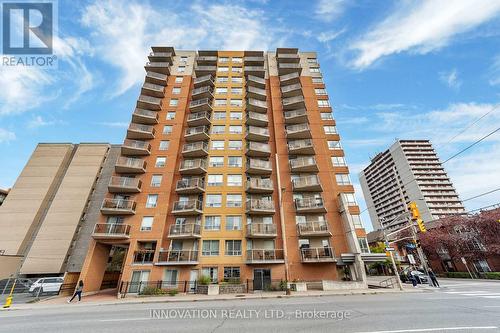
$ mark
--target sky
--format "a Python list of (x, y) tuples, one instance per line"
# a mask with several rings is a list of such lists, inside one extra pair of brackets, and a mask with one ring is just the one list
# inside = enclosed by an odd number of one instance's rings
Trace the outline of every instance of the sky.
[[(212, 1), (80, 1), (58, 0), (58, 30), (53, 44), (58, 61), (58, 69), (0, 67), (0, 187), (10, 188), (38, 142), (122, 142), (144, 77), (144, 64), (151, 45), (173, 46), (177, 49), (274, 50), (278, 47), (296, 47), (304, 51), (316, 51), (327, 88), (361, 210), (366, 208), (357, 175), (378, 152), (384, 151), (397, 139), (431, 139), (442, 162), (500, 126), (500, 0), (414, 1), (410, 0), (392, 1), (299, 0), (291, 1), (254, 0)], [(445, 164), (444, 165), (468, 211), (500, 202), (500, 191), (469, 200), (475, 196), (500, 187), (500, 130)], [(367, 230), (372, 228), (365, 210), (363, 216)]]

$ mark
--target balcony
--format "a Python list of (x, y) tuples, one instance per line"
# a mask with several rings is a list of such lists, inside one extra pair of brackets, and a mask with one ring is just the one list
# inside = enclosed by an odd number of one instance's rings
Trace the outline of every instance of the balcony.
[(202, 98), (204, 99), (195, 100), (190, 102), (189, 105), (191, 112), (210, 111), (210, 113), (213, 109), (211, 103), (212, 105), (212, 99), (206, 98)]
[(150, 155), (151, 151), (151, 145), (148, 143), (144, 141), (125, 139), (125, 140), (121, 148), (121, 154), (125, 156), (143, 156)]
[(204, 76), (198, 77), (194, 79), (194, 88), (198, 88), (206, 86), (214, 87), (215, 84), (213, 80), (213, 76), (211, 75), (206, 75)]
[(251, 178), (247, 180), (246, 187), (246, 192), (249, 193), (264, 194), (268, 194), (273, 193), (273, 189), (274, 189), (272, 180), (271, 179)]
[(196, 100), (206, 98), (212, 99), (213, 97), (213, 87), (209, 86), (201, 86), (203, 87), (196, 88), (192, 90), (192, 95), (191, 93), (192, 99), (192, 100)]
[(130, 124), (127, 130), (127, 134), (126, 138), (129, 139), (143, 139), (147, 140), (154, 139), (155, 137), (155, 130), (153, 126), (149, 125), (140, 124), (134, 123), (130, 123)]
[(292, 172), (318, 172), (319, 170), (316, 161), (314, 157), (309, 157), (303, 156), (305, 157), (298, 157), (294, 159), (290, 160), (290, 167)]
[(145, 66), (144, 67), (147, 72), (149, 71), (170, 75), (170, 65), (166, 62), (147, 62)]
[(140, 95), (137, 102), (137, 107), (139, 108), (158, 111), (161, 110), (162, 103), (162, 99), (154, 97), (142, 95)]
[(196, 56), (196, 61), (197, 65), (211, 65), (215, 66), (217, 65), (218, 57), (216, 56), (198, 56), (197, 58)]
[(284, 253), (282, 249), (249, 249), (246, 251), (247, 255), (246, 260), (246, 264), (279, 264), (284, 263)]
[(170, 52), (150, 52), (148, 59), (152, 62), (166, 62), (170, 64), (171, 66), (173, 63), (173, 54)]
[(301, 96), (302, 94), (302, 87), (300, 83), (295, 83), (297, 84), (293, 84), (284, 86), (281, 87), (281, 96), (284, 98), (297, 96)]
[(322, 192), (323, 190), (322, 186), (321, 185), (319, 177), (316, 175), (308, 175), (306, 176), (302, 176), (293, 180), (292, 182), (293, 188), (294, 191), (301, 192)]
[(262, 127), (248, 126), (246, 133), (246, 138), (247, 140), (260, 141), (265, 141), (265, 142), (269, 141), (270, 136), (269, 129), (264, 127)]
[(246, 154), (247, 156), (256, 157), (269, 157), (271, 153), (271, 149), (269, 144), (257, 142), (249, 141), (248, 140), (246, 150)]
[(294, 96), (296, 97), (283, 98), (282, 101), (283, 109), (286, 110), (293, 110), (298, 109), (305, 108), (305, 101), (303, 96)]
[(252, 86), (258, 88), (265, 89), (266, 85), (266, 80), (263, 78), (251, 75), (248, 75), (246, 79), (246, 85), (248, 86)]
[(292, 140), (288, 141), (288, 150), (290, 155), (314, 155), (315, 153), (314, 147), (312, 139), (305, 139), (303, 140)]
[(174, 202), (174, 206), (172, 212), (172, 214), (182, 216), (194, 215), (198, 215), (202, 214), (202, 201), (194, 199), (190, 200), (180, 201)]
[(153, 263), (153, 260), (155, 252), (154, 250), (136, 250), (138, 251), (134, 251), (133, 263), (131, 264), (136, 265), (149, 265)]
[(295, 204), (296, 212), (299, 213), (326, 213), (327, 211), (324, 205), (323, 200), (321, 197), (305, 197), (307, 198), (299, 199), (295, 199)]
[(246, 202), (246, 213), (248, 214), (259, 215), (270, 215), (275, 213), (275, 209), (273, 200), (255, 199), (248, 199)]
[(278, 62), (283, 63), (299, 63), (300, 61), (300, 56), (296, 53), (278, 53), (276, 56)]
[(201, 175), (206, 173), (207, 171), (207, 164), (205, 159), (188, 159), (182, 161), (180, 166), (179, 171), (182, 175)]
[(303, 109), (301, 109), (289, 111), (284, 112), (285, 124), (295, 124), (304, 123), (308, 121), (307, 111), (304, 107)]
[(186, 141), (190, 142), (195, 141), (199, 141), (208, 140), (210, 139), (209, 130), (208, 126), (199, 126), (195, 127), (190, 127), (186, 128), (184, 137)]
[(131, 215), (135, 214), (135, 210), (136, 204), (134, 200), (115, 199), (105, 198), (101, 206), (100, 212), (104, 215)]
[(259, 100), (251, 98), (248, 98), (246, 103), (246, 107), (247, 111), (252, 111), (262, 113), (267, 113), (267, 103), (264, 101)]
[(146, 169), (146, 161), (142, 159), (122, 156), (120, 157), (119, 157), (115, 166), (115, 172), (119, 173), (132, 174), (145, 173)]
[(247, 112), (246, 120), (246, 124), (248, 125), (255, 126), (267, 127), (268, 125), (268, 118), (267, 114), (263, 114), (254, 112)]
[(145, 78), (145, 82), (158, 85), (165, 86), (167, 85), (168, 76), (165, 74), (153, 72), (147, 72)]
[(245, 66), (244, 68), (244, 72), (247, 74), (263, 78), (265, 75), (265, 70), (264, 66)]
[(300, 83), (300, 74), (296, 72), (285, 75), (283, 75), (279, 77), (281, 86), (295, 84)]
[(309, 125), (310, 124), (304, 123), (303, 124), (299, 124), (289, 125), (286, 126), (286, 135), (287, 139), (308, 139), (312, 138), (311, 131)]
[(181, 179), (177, 181), (176, 186), (176, 193), (181, 194), (200, 194), (205, 192), (205, 186), (203, 178), (195, 177), (187, 179)]
[(142, 87), (141, 92), (142, 95), (150, 96), (159, 98), (164, 97), (164, 86), (151, 83), (145, 82)]
[(323, 221), (315, 221), (317, 222), (312, 222), (298, 223), (297, 226), (297, 232), (300, 237), (324, 236), (328, 237), (332, 235), (329, 229), (327, 222)]
[(247, 86), (247, 97), (260, 100), (265, 101), (267, 97), (265, 88), (263, 89), (251, 86)]
[(158, 124), (159, 120), (158, 112), (154, 111), (137, 108), (133, 111), (132, 118), (132, 122), (134, 123), (152, 125)]
[(217, 66), (212, 66), (196, 65), (195, 68), (195, 73), (197, 77), (199, 77), (207, 75), (215, 75), (215, 74), (217, 70)]
[(107, 223), (102, 224), (100, 223), (95, 225), (92, 235), (93, 239), (106, 239), (121, 240), (130, 238), (130, 225), (124, 224), (105, 224)]
[(270, 161), (255, 159), (251, 158), (247, 160), (246, 171), (249, 174), (264, 175), (268, 175), (272, 173), (272, 165)]
[(168, 237), (172, 239), (184, 239), (201, 238), (201, 225), (198, 223), (186, 223), (184, 224), (177, 224), (171, 225), (169, 231), (169, 235)]
[(203, 111), (201, 112), (197, 112), (188, 114), (187, 121), (188, 126), (207, 126), (211, 124), (211, 113), (209, 112)]
[(249, 238), (275, 238), (277, 235), (277, 229), (275, 224), (271, 223), (249, 223), (248, 225), (247, 223), (246, 233), (246, 237)]
[(302, 68), (300, 64), (301, 63), (280, 63), (282, 62), (278, 63), (278, 74), (280, 75), (284, 75), (292, 73), (297, 73), (300, 75)]
[(332, 262), (336, 261), (333, 251), (332, 247), (322, 247), (318, 248), (304, 248), (300, 249), (301, 259), (301, 263), (315, 263)]
[(249, 65), (256, 66), (254, 65), (260, 66), (264, 66), (264, 57), (262, 56), (245, 56), (244, 59), (244, 63), (246, 66)]
[(184, 144), (182, 151), (182, 155), (185, 157), (200, 157), (207, 156), (208, 154), (208, 143), (206, 142), (201, 141), (199, 142), (188, 143)]
[(111, 193), (137, 193), (141, 192), (142, 183), (139, 179), (135, 178), (112, 176), (110, 182), (108, 186), (108, 191)]
[(167, 250), (165, 251), (160, 251), (158, 259), (156, 265), (166, 265), (164, 266), (172, 265), (176, 266), (181, 265), (198, 265), (198, 250)]

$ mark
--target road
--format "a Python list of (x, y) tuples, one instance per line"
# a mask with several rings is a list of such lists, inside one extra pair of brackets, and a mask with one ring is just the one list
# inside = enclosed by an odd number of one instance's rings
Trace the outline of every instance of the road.
[[(101, 305), (96, 306), (68, 304), (67, 306), (42, 309), (4, 311), (0, 311), (0, 332), (144, 332), (283, 332), (340, 332), (344, 333), (365, 332), (500, 332), (500, 282), (490, 281), (447, 281), (442, 281), (443, 288), (436, 291), (419, 293), (308, 297), (172, 303)], [(163, 315), (163, 319), (151, 318), (151, 309), (162, 310), (154, 315)]]

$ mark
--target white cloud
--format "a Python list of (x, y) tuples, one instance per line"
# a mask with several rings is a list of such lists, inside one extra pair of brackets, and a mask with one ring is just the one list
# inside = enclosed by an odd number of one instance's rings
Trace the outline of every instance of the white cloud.
[(330, 22), (339, 17), (344, 11), (348, 3), (344, 0), (319, 0), (316, 5), (315, 10), (315, 14), (317, 19), (327, 22)]
[(462, 82), (458, 77), (458, 73), (456, 69), (452, 69), (451, 71), (445, 72), (440, 72), (439, 75), (440, 80), (453, 90), (459, 90), (462, 84)]
[(1, 128), (0, 129), (0, 143), (12, 141), (16, 139), (16, 136), (14, 132)]
[(386, 19), (370, 28), (366, 34), (351, 44), (350, 48), (358, 53), (351, 63), (354, 68), (361, 69), (368, 67), (382, 57), (407, 51), (424, 54), (447, 45), (456, 35), (473, 29), (497, 16), (500, 12), (500, 2), (496, 0), (471, 0), (437, 1), (428, 0), (424, 1), (403, 2), (402, 6), (389, 15)]

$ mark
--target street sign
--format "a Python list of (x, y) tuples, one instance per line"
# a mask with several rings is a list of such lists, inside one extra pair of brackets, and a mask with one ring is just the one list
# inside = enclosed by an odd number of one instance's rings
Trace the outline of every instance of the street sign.
[(413, 265), (417, 263), (416, 262), (414, 256), (412, 254), (408, 254), (407, 256), (409, 263)]
[(394, 247), (386, 247), (385, 250), (386, 251), (390, 252), (395, 251)]

